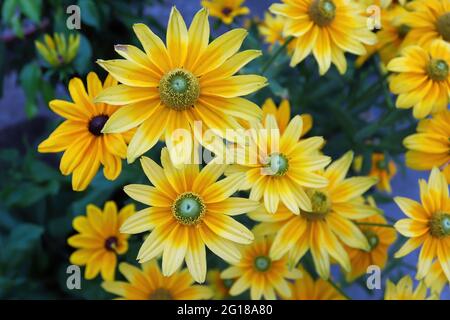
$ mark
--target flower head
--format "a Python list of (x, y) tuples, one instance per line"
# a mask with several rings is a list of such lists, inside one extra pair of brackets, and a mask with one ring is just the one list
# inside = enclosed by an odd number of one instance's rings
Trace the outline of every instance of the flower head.
[(144, 171), (153, 186), (135, 184), (126, 186), (124, 190), (133, 199), (149, 206), (129, 218), (121, 228), (121, 232), (132, 234), (151, 231), (138, 253), (138, 260), (142, 263), (157, 257), (162, 253), (162, 269), (164, 276), (171, 276), (185, 260), (189, 271), (197, 282), (204, 282), (206, 275), (206, 256), (205, 245), (215, 254), (227, 261), (236, 261), (240, 259), (240, 254), (236, 244), (250, 244), (253, 240), (253, 233), (230, 216), (241, 214), (253, 210), (259, 205), (256, 201), (230, 196), (240, 188), (240, 177), (235, 176), (216, 181), (224, 172), (226, 165), (221, 165), (211, 162), (200, 172), (198, 165), (183, 165), (177, 169), (171, 161), (167, 149), (163, 149), (161, 156), (162, 168), (149, 158), (141, 157), (141, 163)]
[(47, 34), (44, 35), (44, 42), (35, 41), (36, 48), (43, 59), (49, 64), (53, 67), (61, 67), (69, 64), (73, 61), (77, 54), (80, 44), (80, 34), (70, 34), (67, 40), (65, 34), (59, 33), (54, 33), (53, 37)]
[(402, 50), (402, 56), (391, 60), (387, 67), (388, 70), (395, 73), (390, 79), (390, 89), (393, 93), (398, 95), (396, 102), (397, 108), (413, 108), (413, 114), (415, 118), (423, 118), (432, 113), (446, 110), (449, 102), (450, 82), (450, 44), (440, 40), (436, 40), (430, 45), (429, 49), (425, 49), (416, 45), (407, 47)]
[(115, 51), (126, 59), (109, 60), (97, 62), (121, 83), (102, 92), (95, 100), (116, 105), (128, 105), (121, 108), (107, 122), (102, 132), (111, 133), (123, 132), (133, 128), (138, 128), (129, 145), (127, 157), (130, 163), (155, 145), (163, 134), (172, 159), (177, 164), (185, 162), (192, 152), (195, 123), (200, 122), (205, 129), (212, 129), (225, 138), (225, 131), (242, 128), (236, 119), (256, 121), (261, 118), (261, 110), (257, 105), (240, 97), (254, 92), (266, 85), (266, 78), (254, 75), (234, 75), (245, 65), (260, 55), (261, 51), (249, 50), (237, 53), (247, 33), (245, 29), (234, 29), (219, 37), (209, 44), (210, 33), (207, 10), (203, 9), (197, 12), (188, 30), (180, 13), (174, 6), (171, 12), (167, 31), (166, 44), (144, 24), (135, 24), (133, 28), (143, 47), (145, 52), (131, 45), (115, 45)]
[(211, 15), (218, 18), (224, 23), (228, 25), (232, 23), (236, 17), (249, 14), (250, 12), (249, 7), (243, 6), (244, 0), (202, 0), (201, 3), (204, 8), (208, 9)]
[(288, 253), (290, 262), (293, 266), (304, 256), (307, 251), (311, 252), (316, 271), (323, 279), (328, 279), (330, 274), (330, 257), (340, 264), (346, 272), (350, 272), (351, 266), (349, 257), (342, 244), (355, 248), (368, 251), (370, 247), (366, 237), (354, 222), (356, 220), (379, 214), (379, 210), (360, 201), (363, 193), (377, 183), (377, 179), (370, 177), (359, 177), (345, 178), (352, 161), (353, 154), (349, 152), (340, 159), (332, 163), (321, 175), (329, 180), (329, 184), (323, 188), (313, 189), (307, 189), (306, 193), (311, 203), (311, 210), (305, 210), (301, 209), (299, 214), (294, 214), (281, 205), (276, 214), (268, 214), (262, 207), (248, 215), (256, 221), (264, 221), (257, 232), (266, 233), (276, 232), (273, 244), (270, 251), (270, 258), (277, 259)]
[(372, 153), (372, 159), (371, 168), (369, 173), (369, 177), (370, 176), (378, 178), (377, 190), (384, 191), (388, 193), (392, 192), (390, 181), (397, 173), (397, 169), (394, 161), (386, 159), (384, 153)]
[(276, 294), (291, 297), (291, 290), (287, 279), (297, 279), (301, 277), (300, 271), (296, 269), (289, 270), (287, 264), (287, 258), (273, 259), (269, 256), (269, 252), (272, 245), (272, 241), (266, 237), (256, 238), (252, 245), (241, 248), (242, 253), (242, 257), (239, 262), (235, 263), (230, 267), (226, 269), (222, 272), (221, 277), (225, 279), (236, 279), (230, 289), (230, 295), (234, 296), (239, 295), (250, 288), (250, 295), (252, 300), (258, 300), (262, 297), (268, 300), (272, 300), (276, 299)]
[(399, 258), (408, 254), (419, 247), (421, 247), (418, 263), (417, 278), (422, 280), (429, 271), (434, 260), (438, 261), (448, 279), (450, 279), (450, 203), (448, 185), (444, 176), (436, 167), (432, 169), (428, 182), (419, 179), (421, 204), (408, 198), (396, 197), (395, 201), (400, 208), (409, 218), (399, 220), (395, 225), (398, 232), (404, 236), (409, 238), (401, 248), (396, 252), (395, 257)]
[(130, 138), (131, 132), (105, 134), (101, 132), (109, 118), (114, 115), (118, 108), (105, 103), (94, 103), (94, 98), (104, 88), (108, 88), (115, 85), (116, 81), (109, 75), (103, 85), (95, 73), (91, 71), (87, 77), (87, 91), (82, 81), (78, 78), (73, 78), (69, 83), (68, 88), (73, 101), (55, 100), (50, 101), (49, 105), (52, 111), (67, 119), (59, 125), (51, 135), (38, 146), (38, 151), (42, 153), (52, 153), (64, 151), (60, 165), (61, 173), (66, 175), (72, 174), (72, 186), (74, 190), (79, 191), (86, 189), (102, 164), (104, 167), (103, 172), (105, 177), (110, 180), (115, 180), (121, 172), (122, 164), (121, 159), (125, 158), (127, 147), (126, 143)]
[(413, 281), (409, 275), (405, 275), (396, 285), (389, 280), (387, 281), (386, 286), (384, 299), (387, 300), (433, 300), (437, 297), (433, 295), (427, 298), (427, 288), (424, 282), (422, 280), (414, 291), (413, 285)]
[(107, 201), (103, 210), (91, 204), (87, 206), (87, 216), (77, 216), (73, 221), (73, 228), (80, 233), (72, 236), (68, 239), (68, 244), (77, 249), (70, 257), (70, 263), (77, 265), (86, 266), (85, 275), (85, 279), (94, 279), (100, 272), (104, 280), (114, 280), (115, 271), (117, 263), (117, 256), (126, 253), (128, 249), (128, 236), (119, 232), (120, 228), (126, 219), (134, 213), (134, 205), (128, 205), (118, 211), (116, 204), (112, 201)]
[(446, 110), (438, 113), (433, 114), (431, 118), (421, 120), (417, 127), (417, 133), (410, 135), (404, 139), (403, 144), (408, 150), (405, 157), (406, 165), (415, 170), (430, 170), (435, 166), (441, 167), (448, 183), (450, 183), (450, 111)]
[(193, 285), (193, 280), (188, 271), (185, 269), (178, 271), (167, 277), (162, 275), (156, 260), (152, 260), (144, 264), (140, 268), (124, 262), (119, 265), (120, 272), (125, 277), (127, 281), (106, 281), (102, 283), (103, 289), (113, 294), (118, 295), (121, 299), (132, 300), (191, 300), (210, 299), (212, 295), (212, 291), (207, 286), (197, 285)]
[[(286, 39), (283, 32), (287, 20), (284, 16), (278, 15), (274, 15), (268, 12), (266, 12), (264, 16), (264, 21), (259, 24), (258, 28), (259, 32), (264, 38), (265, 42), (270, 44), (272, 48), (275, 44), (282, 45), (285, 43)], [(294, 42), (290, 42), (288, 45), (288, 52), (292, 53), (295, 47)]]
[(439, 262), (435, 261), (432, 265), (429, 271), (426, 275), (424, 279), (426, 286), (430, 288), (431, 292), (438, 297), (439, 297), (445, 286), (449, 287), (450, 289), (450, 281), (445, 275)]
[(279, 15), (285, 16), (287, 20), (285, 24), (284, 32), (285, 36), (292, 36), (295, 40), (295, 50), (291, 60), (291, 66), (295, 66), (303, 60), (312, 52), (319, 66), (320, 75), (326, 74), (332, 62), (341, 74), (346, 73), (347, 63), (343, 52), (350, 52), (357, 55), (365, 54), (366, 50), (363, 44), (372, 45), (376, 43), (376, 36), (368, 29), (362, 8), (354, 2), (342, 0), (301, 0), (297, 1), (283, 0), (283, 4), (274, 4), (270, 7), (270, 11)]
[(214, 293), (213, 298), (213, 299), (222, 300), (229, 297), (230, 296), (229, 291), (233, 281), (229, 279), (222, 279), (220, 275), (221, 271), (217, 269), (213, 269), (207, 272), (207, 281), (209, 286), (213, 292)]

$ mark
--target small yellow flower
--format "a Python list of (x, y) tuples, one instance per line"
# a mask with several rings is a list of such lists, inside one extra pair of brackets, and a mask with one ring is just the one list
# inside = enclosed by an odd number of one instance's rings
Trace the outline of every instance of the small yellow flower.
[(408, 218), (400, 220), (394, 225), (398, 232), (409, 239), (405, 243), (395, 255), (396, 258), (403, 257), (419, 247), (421, 247), (417, 268), (417, 279), (423, 279), (429, 271), (434, 260), (438, 261), (448, 279), (450, 279), (450, 202), (448, 186), (444, 175), (436, 167), (432, 169), (428, 182), (423, 180), (419, 180), (421, 203), (415, 201), (407, 198), (397, 197), (394, 200)]
[(80, 34), (70, 34), (67, 40), (66, 34), (58, 33), (54, 33), (53, 38), (49, 34), (44, 35), (44, 39), (43, 42), (35, 41), (36, 48), (43, 59), (47, 62), (53, 67), (59, 67), (67, 65), (71, 63), (77, 55), (80, 43)]
[(450, 2), (447, 0), (427, 0), (425, 1), (415, 1), (411, 2), (411, 8), (413, 9), (406, 17), (405, 23), (409, 25), (412, 28), (407, 37), (410, 42), (422, 47), (426, 48), (430, 46), (434, 40), (438, 39), (450, 43)]
[(434, 300), (438, 297), (432, 295), (427, 298), (427, 288), (424, 282), (422, 280), (414, 291), (413, 282), (410, 276), (407, 275), (402, 278), (399, 281), (396, 285), (389, 280), (387, 280), (384, 299), (387, 300)]
[(396, 106), (403, 109), (413, 108), (413, 114), (415, 118), (423, 118), (430, 114), (446, 110), (448, 108), (450, 87), (450, 44), (441, 40), (436, 40), (430, 46), (428, 50), (415, 45), (404, 48), (401, 56), (390, 61), (387, 67), (388, 71), (396, 73), (390, 77), (390, 90), (397, 95)]
[(392, 192), (390, 181), (397, 173), (397, 169), (395, 163), (391, 160), (387, 161), (383, 153), (372, 153), (372, 160), (371, 168), (369, 176), (378, 178), (377, 190), (384, 191), (388, 193)]
[(187, 268), (197, 282), (204, 282), (207, 270), (205, 245), (214, 253), (226, 261), (238, 261), (241, 256), (236, 244), (248, 244), (252, 242), (254, 237), (251, 231), (231, 217), (256, 209), (260, 203), (248, 199), (230, 196), (239, 189), (241, 181), (239, 176), (228, 177), (216, 182), (224, 172), (226, 165), (217, 164), (212, 161), (199, 172), (199, 165), (187, 164), (176, 168), (170, 159), (168, 151), (164, 148), (161, 154), (162, 168), (151, 159), (146, 157), (141, 158), (142, 168), (153, 186), (134, 184), (125, 186), (124, 190), (131, 198), (151, 207), (139, 211), (128, 219), (122, 227), (121, 232), (133, 234), (151, 231), (138, 253), (138, 260), (142, 263), (157, 257), (162, 253), (162, 269), (164, 276), (171, 276), (186, 260)]
[(310, 250), (317, 273), (324, 279), (328, 279), (330, 274), (330, 257), (337, 261), (348, 273), (351, 268), (350, 259), (342, 244), (362, 250), (369, 250), (370, 246), (365, 235), (355, 224), (354, 220), (369, 217), (380, 213), (378, 209), (365, 204), (360, 200), (363, 193), (376, 184), (377, 179), (370, 177), (357, 177), (345, 178), (353, 158), (352, 152), (348, 152), (340, 159), (328, 166), (325, 171), (319, 174), (328, 179), (330, 183), (325, 187), (318, 189), (306, 189), (306, 193), (312, 205), (312, 209), (308, 211), (301, 209), (299, 214), (294, 214), (281, 205), (276, 214), (268, 214), (262, 206), (249, 214), (250, 218), (264, 222), (255, 230), (255, 234), (269, 234), (276, 233), (270, 252), (270, 258), (277, 259), (289, 252), (290, 264), (294, 265)]
[(231, 280), (227, 279), (222, 279), (220, 275), (221, 271), (217, 269), (213, 269), (207, 272), (207, 282), (209, 286), (213, 292), (213, 299), (218, 300), (222, 300), (229, 297), (229, 292), (232, 282)]
[(403, 144), (408, 150), (405, 157), (406, 165), (415, 170), (430, 170), (435, 166), (441, 167), (443, 172), (446, 177), (447, 183), (450, 183), (450, 111), (446, 110), (435, 114), (430, 118), (421, 120), (417, 127), (417, 133), (410, 135), (404, 139)]
[(353, 1), (339, 0), (303, 0), (299, 1), (283, 0), (282, 4), (273, 4), (269, 9), (272, 13), (286, 17), (284, 32), (285, 37), (290, 36), (294, 37), (295, 49), (291, 61), (291, 66), (295, 66), (312, 53), (319, 66), (319, 71), (321, 75), (325, 74), (333, 62), (341, 74), (346, 73), (347, 65), (344, 53), (349, 52), (358, 55), (362, 55), (366, 53), (365, 45), (374, 45), (377, 40), (376, 35), (367, 28), (363, 7)]
[(103, 290), (119, 296), (119, 299), (134, 300), (191, 300), (210, 299), (212, 296), (212, 292), (207, 286), (197, 285), (193, 285), (193, 280), (189, 273), (186, 269), (181, 270), (168, 277), (163, 276), (157, 263), (154, 259), (144, 264), (140, 268), (124, 262), (119, 265), (119, 269), (121, 273), (126, 279), (126, 281), (106, 281), (102, 283)]
[[(351, 267), (351, 271), (346, 274), (347, 282), (351, 282), (363, 275), (366, 274), (367, 268), (371, 265), (375, 265), (382, 269), (385, 267), (388, 257), (388, 249), (396, 241), (396, 233), (394, 229), (386, 227), (367, 225), (360, 225), (359, 228), (366, 237), (370, 247), (369, 251), (366, 251), (345, 246), (345, 248), (350, 258)], [(357, 222), (372, 224), (387, 224), (386, 218), (379, 214), (366, 218), (357, 220)]]
[[(264, 17), (264, 21), (259, 24), (258, 28), (259, 32), (264, 38), (266, 43), (270, 44), (272, 49), (275, 44), (281, 45), (280, 46), (284, 44), (286, 39), (283, 34), (283, 31), (285, 27), (286, 22), (287, 22), (286, 18), (280, 15), (274, 15), (268, 12), (266, 12)], [(292, 53), (295, 47), (295, 42), (290, 42), (287, 46), (288, 53)]]
[(426, 286), (429, 287), (432, 293), (439, 297), (445, 286), (447, 286), (450, 290), (450, 282), (445, 275), (443, 271), (441, 266), (438, 261), (435, 261), (432, 265), (429, 272), (426, 275), (424, 279)]
[(72, 236), (68, 239), (68, 244), (77, 249), (70, 257), (70, 262), (75, 265), (86, 266), (85, 275), (85, 279), (94, 279), (100, 272), (103, 280), (114, 280), (115, 272), (117, 261), (117, 256), (126, 253), (128, 249), (128, 236), (119, 232), (120, 228), (126, 219), (134, 213), (134, 205), (128, 205), (124, 207), (118, 212), (116, 204), (112, 201), (108, 201), (105, 205), (103, 211), (99, 208), (92, 204), (87, 205), (87, 212), (86, 216), (78, 216), (73, 221), (73, 228), (80, 233), (76, 235)]
[(273, 259), (269, 256), (269, 252), (272, 245), (272, 240), (266, 237), (256, 238), (252, 245), (241, 248), (242, 254), (242, 259), (222, 272), (221, 277), (225, 279), (236, 279), (230, 289), (230, 295), (235, 296), (242, 294), (246, 290), (250, 289), (250, 295), (252, 300), (259, 300), (262, 296), (267, 300), (272, 300), (276, 299), (276, 294), (291, 297), (291, 291), (288, 280), (297, 279), (301, 277), (301, 272), (296, 269), (289, 270), (287, 264), (287, 258)]
[[(277, 122), (277, 124), (281, 134), (283, 134), (289, 123), (290, 119), (291, 109), (289, 101), (287, 99), (283, 99), (280, 104), (278, 108), (277, 107), (272, 99), (268, 97), (265, 101), (262, 107), (263, 115), (263, 122), (265, 122), (266, 117), (270, 114), (274, 116)], [(301, 116), (303, 124), (301, 136), (305, 135), (312, 127), (313, 120), (311, 114), (302, 114)]]
[(75, 191), (84, 191), (95, 176), (101, 165), (104, 165), (103, 174), (109, 180), (115, 180), (121, 172), (122, 164), (121, 159), (126, 157), (127, 143), (133, 133), (132, 131), (120, 133), (106, 134), (102, 133), (102, 129), (109, 118), (118, 110), (118, 106), (113, 106), (103, 103), (95, 103), (94, 99), (104, 88), (108, 88), (118, 83), (109, 75), (103, 85), (94, 72), (90, 72), (87, 77), (87, 91), (81, 79), (73, 78), (69, 83), (68, 88), (73, 102), (61, 100), (52, 100), (49, 104), (52, 111), (67, 119), (58, 126), (52, 134), (38, 146), (38, 151), (42, 153), (54, 153), (64, 151), (60, 164), (60, 170), (64, 176), (72, 174), (72, 186)]
[(243, 6), (244, 0), (202, 0), (201, 4), (204, 8), (208, 9), (211, 16), (217, 17), (219, 19), (224, 23), (228, 25), (231, 24), (236, 17), (249, 14), (250, 12), (248, 7)]
[(302, 277), (289, 284), (292, 293), (291, 297), (281, 297), (285, 300), (346, 300), (346, 298), (329, 283), (321, 278), (315, 279), (312, 278), (311, 275), (302, 268), (301, 269)]

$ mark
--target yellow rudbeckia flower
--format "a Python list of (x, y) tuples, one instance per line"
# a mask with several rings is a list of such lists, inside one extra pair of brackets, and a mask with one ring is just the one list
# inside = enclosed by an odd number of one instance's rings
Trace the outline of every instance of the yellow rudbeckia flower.
[(410, 276), (408, 275), (402, 277), (396, 285), (388, 279), (386, 286), (384, 299), (387, 300), (435, 300), (437, 296), (433, 295), (427, 298), (427, 288), (424, 282), (422, 280), (419, 284), (414, 291), (413, 282)]
[(263, 297), (268, 300), (276, 300), (276, 294), (291, 297), (291, 291), (288, 280), (298, 279), (302, 276), (301, 272), (296, 269), (289, 270), (286, 257), (282, 257), (278, 259), (272, 259), (269, 255), (270, 248), (272, 247), (272, 240), (266, 237), (261, 237), (256, 239), (252, 245), (241, 248), (242, 257), (239, 261), (223, 271), (221, 277), (225, 279), (236, 279), (230, 289), (230, 295), (235, 296), (242, 294), (246, 290), (250, 289), (250, 295), (252, 300), (258, 300)]
[[(271, 49), (276, 44), (283, 45), (286, 40), (283, 33), (286, 22), (286, 18), (280, 15), (274, 15), (268, 12), (266, 12), (264, 16), (264, 21), (258, 25), (258, 30), (260, 34), (264, 37), (265, 42), (271, 45)], [(295, 42), (290, 42), (287, 46), (288, 53), (292, 53), (295, 47)]]
[(142, 265), (142, 269), (124, 262), (119, 265), (119, 269), (121, 273), (126, 279), (126, 281), (106, 281), (102, 283), (102, 288), (108, 292), (119, 296), (119, 299), (132, 300), (191, 300), (210, 299), (212, 295), (212, 291), (207, 286), (197, 285), (193, 285), (193, 280), (189, 273), (186, 269), (179, 271), (168, 277), (162, 275), (156, 260), (152, 260)]
[(235, 176), (216, 181), (224, 172), (226, 165), (215, 164), (212, 160), (200, 173), (198, 165), (183, 165), (177, 169), (171, 161), (167, 149), (163, 148), (161, 156), (162, 168), (149, 158), (145, 157), (141, 158), (141, 163), (144, 171), (153, 186), (135, 184), (126, 186), (124, 190), (129, 196), (135, 200), (150, 206), (129, 218), (121, 228), (121, 232), (134, 234), (152, 230), (150, 234), (142, 245), (138, 254), (139, 262), (143, 263), (158, 256), (162, 253), (162, 268), (164, 276), (169, 276), (175, 272), (185, 260), (190, 272), (197, 282), (204, 282), (206, 275), (206, 256), (205, 245), (214, 253), (226, 261), (237, 261), (241, 256), (236, 244), (248, 244), (252, 242), (254, 237), (251, 231), (230, 216), (241, 214), (253, 210), (258, 206), (258, 202), (243, 198), (230, 196), (240, 188), (240, 177)]
[(249, 14), (250, 12), (249, 7), (243, 6), (244, 0), (202, 0), (201, 4), (204, 8), (208, 9), (211, 16), (217, 17), (219, 19), (224, 23), (228, 25), (231, 24), (236, 17)]
[(230, 297), (229, 291), (233, 281), (228, 279), (222, 279), (220, 275), (221, 271), (217, 269), (214, 269), (207, 272), (207, 282), (209, 286), (213, 292), (213, 299), (218, 300), (222, 300)]
[(44, 35), (44, 42), (35, 41), (36, 48), (43, 59), (47, 62), (53, 67), (59, 67), (70, 64), (74, 59), (78, 52), (80, 44), (80, 34), (70, 34), (68, 38), (62, 33), (54, 33), (53, 37), (47, 34)]
[(263, 227), (259, 227), (258, 234), (276, 232), (273, 244), (270, 251), (270, 258), (277, 259), (289, 252), (289, 260), (294, 266), (309, 249), (311, 253), (317, 273), (324, 279), (328, 279), (330, 274), (330, 256), (338, 262), (346, 272), (350, 272), (351, 266), (349, 257), (341, 242), (350, 247), (368, 251), (370, 247), (366, 237), (354, 222), (356, 220), (379, 214), (379, 210), (361, 202), (360, 197), (378, 181), (372, 177), (359, 177), (345, 178), (353, 158), (352, 152), (348, 152), (341, 158), (330, 165), (321, 175), (330, 181), (328, 186), (318, 189), (307, 189), (306, 193), (312, 204), (312, 209), (307, 211), (302, 209), (299, 214), (294, 214), (282, 206), (275, 214), (269, 214), (261, 208), (248, 214), (251, 218), (257, 221), (264, 221)]
[(405, 243), (395, 254), (396, 258), (403, 257), (419, 247), (421, 248), (417, 266), (417, 278), (422, 280), (429, 271), (434, 260), (437, 259), (447, 278), (450, 280), (450, 202), (448, 186), (444, 175), (436, 167), (432, 169), (428, 182), (424, 180), (419, 180), (421, 204), (415, 201), (404, 197), (396, 197), (394, 200), (408, 218), (400, 220), (394, 225), (398, 232), (409, 239)]
[(273, 13), (287, 17), (284, 32), (285, 36), (292, 36), (295, 40), (295, 49), (291, 61), (291, 66), (295, 66), (303, 60), (312, 52), (319, 66), (319, 71), (321, 75), (325, 74), (333, 62), (341, 74), (346, 73), (347, 63), (343, 52), (349, 52), (358, 55), (366, 54), (366, 50), (363, 44), (374, 45), (377, 40), (376, 35), (367, 28), (366, 18), (362, 7), (358, 4), (350, 1), (340, 0), (282, 0), (283, 4), (273, 4), (269, 10)]
[(81, 79), (73, 78), (69, 83), (68, 88), (73, 102), (61, 100), (52, 100), (49, 104), (51, 110), (67, 120), (59, 125), (51, 135), (38, 146), (38, 151), (42, 153), (54, 153), (64, 151), (60, 164), (60, 170), (63, 175), (72, 174), (72, 186), (75, 191), (82, 191), (86, 189), (99, 169), (100, 165), (104, 165), (103, 174), (109, 180), (115, 180), (121, 172), (122, 166), (122, 159), (126, 157), (127, 143), (133, 131), (109, 134), (102, 133), (102, 129), (109, 118), (117, 111), (118, 107), (103, 103), (94, 102), (95, 96), (99, 94), (102, 89), (114, 86), (117, 82), (109, 75), (103, 85), (94, 72), (90, 72), (87, 77), (87, 91)]
[[(98, 63), (117, 79), (121, 84), (103, 91), (95, 100), (116, 105), (127, 104), (118, 110), (108, 121), (102, 131), (106, 133), (120, 133), (136, 127), (138, 128), (128, 148), (127, 158), (130, 163), (154, 146), (163, 134), (173, 161), (177, 164), (184, 162), (191, 153), (193, 148), (192, 138), (195, 122), (200, 121), (204, 129), (213, 129), (225, 138), (225, 130), (242, 129), (236, 118), (254, 121), (261, 118), (261, 110), (257, 105), (240, 97), (254, 92), (265, 86), (267, 82), (265, 78), (257, 75), (234, 75), (245, 65), (260, 55), (261, 51), (249, 50), (237, 53), (248, 31), (242, 29), (234, 29), (219, 37), (208, 45), (210, 32), (207, 12), (204, 8), (197, 13), (188, 30), (180, 13), (175, 7), (171, 10), (166, 39), (167, 45), (144, 24), (135, 24), (133, 28), (146, 53), (131, 45), (116, 45), (115, 50), (126, 59), (118, 60), (99, 60)], [(190, 135), (180, 140), (177, 133), (182, 130)]]
[(427, 287), (429, 287), (432, 293), (439, 297), (445, 286), (447, 286), (450, 290), (450, 281), (445, 275), (443, 271), (441, 266), (438, 261), (435, 261), (432, 265), (429, 272), (425, 275), (424, 281)]
[(385, 159), (385, 155), (382, 153), (373, 153), (371, 161), (371, 168), (369, 174), (369, 176), (378, 178), (377, 190), (384, 191), (388, 193), (392, 192), (390, 181), (397, 173), (397, 168), (393, 160), (389, 160), (389, 161)]
[(408, 136), (403, 141), (404, 146), (408, 149), (405, 156), (406, 165), (415, 170), (430, 170), (435, 166), (441, 167), (446, 177), (447, 183), (450, 183), (450, 111), (446, 110), (435, 114), (431, 118), (421, 120), (417, 127), (417, 133)]
[(134, 213), (134, 205), (126, 205), (119, 212), (116, 205), (112, 200), (105, 203), (103, 211), (92, 203), (87, 206), (87, 216), (77, 216), (73, 221), (73, 228), (80, 233), (72, 236), (68, 239), (68, 244), (77, 249), (70, 257), (70, 262), (75, 265), (86, 266), (85, 275), (85, 279), (94, 279), (100, 272), (104, 280), (114, 280), (115, 272), (117, 261), (117, 256), (126, 253), (128, 249), (128, 236), (119, 232), (120, 228), (126, 219)]
[(399, 96), (396, 101), (396, 107), (406, 109), (413, 108), (413, 114), (415, 118), (423, 118), (430, 114), (446, 110), (448, 107), (450, 92), (450, 44), (441, 40), (436, 40), (430, 46), (428, 50), (418, 46), (409, 46), (402, 50), (402, 55), (390, 61), (387, 67), (388, 70), (396, 73), (389, 80), (390, 91)]

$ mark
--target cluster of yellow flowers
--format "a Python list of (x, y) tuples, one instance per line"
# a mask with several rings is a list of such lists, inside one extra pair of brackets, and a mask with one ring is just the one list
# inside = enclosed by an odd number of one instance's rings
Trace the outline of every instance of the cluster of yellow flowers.
[[(389, 179), (396, 173), (395, 164), (386, 162), (382, 154), (374, 155), (371, 176), (346, 177), (354, 158), (351, 150), (335, 161), (321, 152), (325, 142), (322, 137), (304, 137), (312, 127), (311, 115), (291, 116), (289, 101), (283, 100), (278, 108), (270, 98), (262, 108), (243, 97), (267, 85), (267, 79), (258, 75), (235, 75), (241, 68), (262, 54), (254, 49), (238, 52), (247, 33), (245, 29), (233, 29), (209, 43), (210, 31), (207, 9), (201, 9), (188, 28), (176, 7), (171, 10), (165, 43), (144, 24), (135, 24), (133, 28), (144, 50), (131, 45), (116, 45), (115, 50), (123, 59), (97, 61), (109, 74), (103, 84), (93, 71), (87, 76), (87, 91), (81, 79), (72, 78), (68, 88), (73, 101), (52, 100), (49, 108), (66, 119), (39, 147), (40, 152), (64, 152), (60, 165), (61, 173), (72, 176), (73, 189), (79, 191), (86, 189), (102, 164), (104, 176), (112, 181), (119, 176), (124, 158), (130, 163), (139, 158), (143, 170), (151, 185), (133, 184), (124, 187), (125, 194), (148, 207), (136, 212), (131, 204), (119, 211), (113, 202), (107, 202), (103, 211), (93, 205), (87, 206), (87, 216), (76, 217), (72, 225), (80, 233), (69, 238), (68, 243), (77, 249), (70, 258), (73, 264), (86, 265), (85, 276), (89, 280), (101, 273), (104, 289), (122, 298), (135, 299), (205, 299), (238, 295), (248, 290), (252, 299), (346, 299), (330, 278), (330, 264), (338, 263), (350, 282), (363, 275), (369, 265), (386, 266), (389, 246), (396, 240), (395, 229), (409, 239), (396, 254), (400, 258), (422, 245), (416, 278), (424, 280), (413, 294), (411, 278), (402, 279), (398, 286), (388, 283), (386, 299), (408, 297), (425, 298), (427, 286), (437, 294), (450, 279), (450, 206), (448, 182), (436, 166), (446, 166), (449, 161), (450, 114), (447, 110), (450, 84), (449, 2), (437, 0), (415, 1), (405, 8), (405, 14), (421, 18), (405, 18), (413, 45), (400, 50), (403, 44), (395, 43), (396, 53), (386, 66), (393, 73), (390, 83), (392, 91), (398, 95), (397, 108), (413, 107), (415, 117), (433, 116), (420, 122), (417, 133), (405, 139), (407, 165), (419, 169), (433, 169), (428, 183), (419, 181), (422, 204), (399, 196), (395, 201), (408, 217), (391, 226), (371, 198), (364, 198), (365, 191), (378, 184), (381, 189), (390, 191)], [(290, 45), (292, 67), (312, 53), (318, 64), (320, 74), (327, 73), (332, 63), (344, 74), (348, 64), (343, 52), (364, 55), (378, 37), (367, 28), (365, 13), (356, 1), (334, 0), (284, 0), (272, 6), (261, 29), (268, 41)], [(217, 151), (202, 135), (210, 128), (220, 140), (227, 139), (227, 130), (238, 130), (254, 129), (256, 160), (226, 163), (218, 156), (202, 168), (194, 161), (197, 143)], [(116, 257), (126, 252), (128, 235), (147, 233), (137, 257), (142, 269), (122, 262), (118, 268), (127, 281), (115, 281)], [(249, 12), (240, 1), (203, 1), (212, 13), (228, 24), (234, 17)], [(206, 248), (231, 265), (221, 272), (207, 269)], [(168, 146), (162, 150), (159, 164), (144, 155), (161, 139)], [(309, 252), (319, 278), (314, 280), (298, 262)], [(244, 214), (258, 223), (251, 231), (234, 218)], [(391, 40), (380, 40), (377, 51), (391, 51)], [(233, 196), (238, 191), (248, 191), (248, 198)], [(396, 10), (401, 4), (392, 4), (384, 10)], [(181, 129), (189, 134), (180, 138), (176, 133)], [(232, 140), (239, 153), (243, 146)], [(202, 122), (203, 129), (196, 130), (196, 122)], [(207, 281), (209, 286), (192, 284)], [(157, 260), (162, 257), (161, 271)]]

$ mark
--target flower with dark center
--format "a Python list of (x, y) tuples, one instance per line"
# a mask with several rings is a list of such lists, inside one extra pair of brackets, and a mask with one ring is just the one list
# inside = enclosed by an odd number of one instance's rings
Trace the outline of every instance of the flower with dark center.
[(314, 23), (321, 27), (328, 26), (334, 19), (336, 15), (336, 7), (333, 1), (329, 0), (314, 0), (311, 4), (308, 11), (309, 16)]
[(193, 193), (188, 192), (180, 195), (175, 201), (172, 207), (172, 212), (175, 218), (181, 223), (185, 225), (191, 225), (199, 223), (205, 212), (205, 206), (201, 198), (197, 195)]
[(375, 249), (378, 245), (379, 244), (379, 240), (378, 236), (375, 232), (368, 230), (363, 231), (363, 232), (367, 239), (370, 246), (370, 250), (371, 250)]
[(271, 260), (269, 257), (265, 256), (257, 256), (254, 261), (254, 265), (256, 269), (257, 270), (261, 272), (265, 272), (270, 269), (271, 264)]
[(118, 241), (117, 237), (113, 236), (111, 236), (105, 240), (105, 248), (109, 251), (115, 251), (117, 247)]
[(437, 238), (441, 238), (446, 237), (450, 235), (450, 213), (438, 212), (436, 213), (435, 213), (430, 221), (430, 231), (431, 235)]
[(302, 216), (303, 216), (309, 220), (313, 220), (324, 219), (329, 212), (331, 204), (329, 199), (327, 195), (323, 192), (316, 190), (307, 190), (307, 194), (311, 201), (312, 207), (312, 212), (301, 211)]
[(88, 128), (91, 133), (96, 136), (101, 136), (102, 134), (102, 130), (109, 117), (106, 115), (98, 115), (96, 116), (95, 116), (89, 121)]
[(435, 81), (443, 81), (447, 79), (449, 72), (449, 67), (446, 61), (445, 61), (441, 59), (432, 59), (429, 63), (427, 68), (428, 74), (431, 79)]
[(150, 300), (173, 300), (173, 298), (171, 293), (169, 290), (162, 288), (157, 288), (150, 294), (149, 299)]
[(233, 9), (229, 7), (224, 7), (222, 10), (222, 14), (226, 16), (228, 16), (232, 13)]
[(441, 16), (440, 16), (437, 22), (436, 26), (439, 33), (443, 38), (444, 40), (449, 42), (450, 40), (450, 12), (449, 12), (445, 14)]
[(187, 109), (193, 106), (197, 100), (200, 94), (200, 87), (199, 80), (189, 71), (182, 69), (175, 69), (165, 74), (161, 79), (159, 83), (159, 91), (161, 100), (165, 106), (178, 111)]

